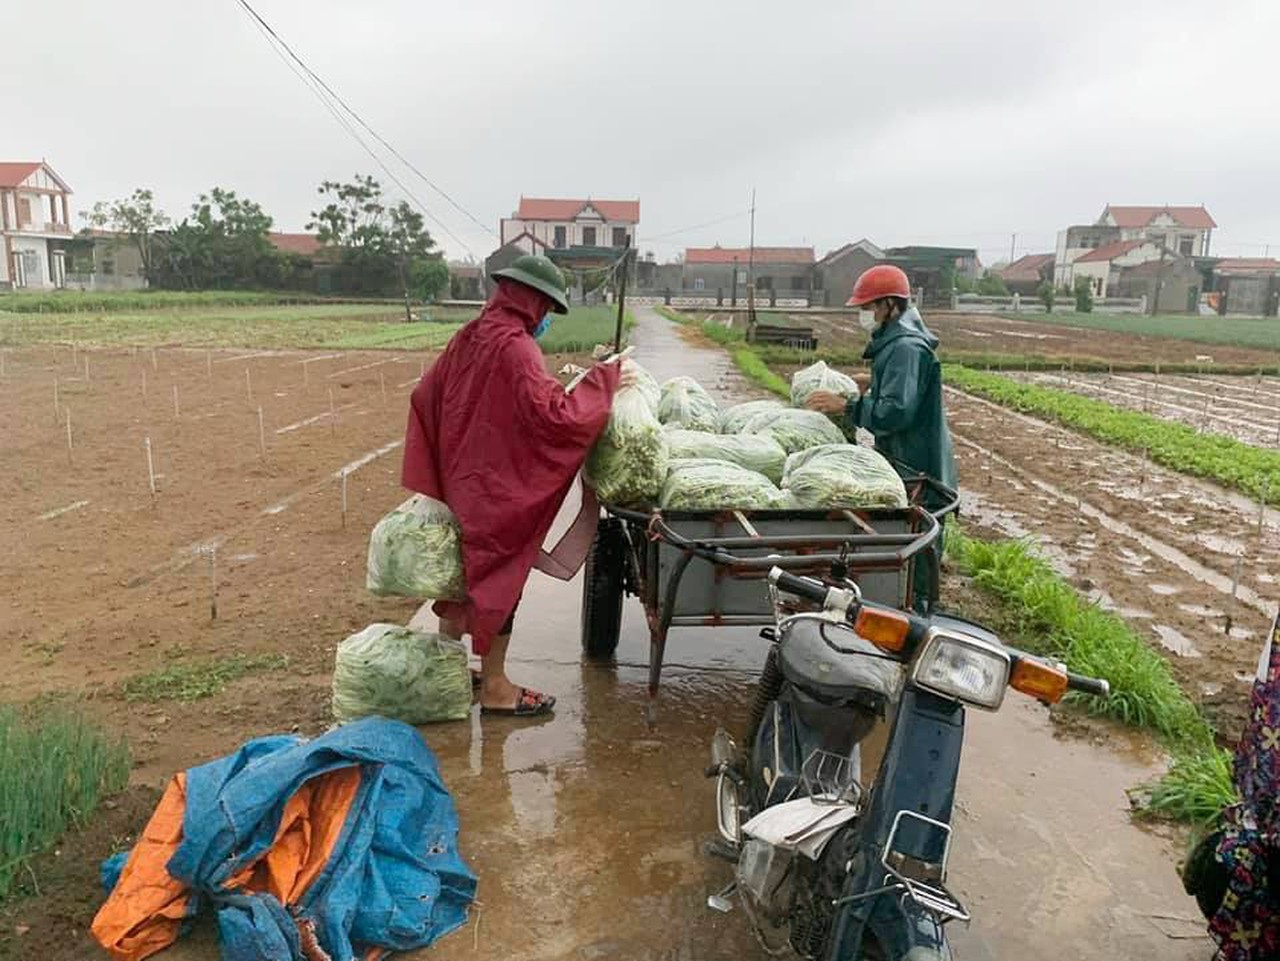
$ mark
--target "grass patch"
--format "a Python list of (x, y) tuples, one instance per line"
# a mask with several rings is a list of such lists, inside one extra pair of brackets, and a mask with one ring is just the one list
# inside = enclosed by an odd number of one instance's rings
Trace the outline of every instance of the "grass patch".
[[(543, 351), (549, 354), (590, 352), (596, 345), (613, 343), (616, 331), (617, 307), (606, 305), (571, 307), (567, 315), (553, 317), (551, 327), (538, 342)], [(624, 313), (624, 340), (636, 321), (629, 311)]]
[(1210, 344), (1280, 350), (1280, 321), (1275, 318), (1247, 318), (1189, 315), (1114, 315), (1095, 313), (1056, 312), (1052, 314), (1024, 313), (998, 315), (1008, 319), (1034, 323), (1110, 331), (1119, 333), (1193, 341)]
[(280, 670), (288, 665), (288, 657), (276, 654), (248, 656), (237, 654), (228, 658), (175, 664), (150, 673), (138, 675), (125, 681), (121, 688), (125, 699), (131, 702), (170, 700), (189, 702), (209, 697), (222, 692), (228, 684), (251, 673)]
[(63, 290), (40, 292), (13, 292), (0, 294), (0, 312), (7, 311), (22, 313), (115, 312), (131, 312), (159, 309), (186, 309), (215, 306), (259, 306), (293, 304), (317, 304), (340, 300), (304, 293), (243, 291), (198, 291), (194, 292), (149, 290), (110, 292), (93, 292)]
[(762, 359), (750, 348), (744, 346), (733, 350), (732, 356), (736, 366), (748, 379), (767, 390), (785, 399), (790, 400), (790, 386), (787, 380), (772, 371)]
[(462, 324), (424, 322), (378, 325), (369, 330), (353, 332), (326, 343), (325, 347), (344, 349), (400, 349), (409, 350), (439, 348), (446, 345)]
[(78, 712), (63, 706), (45, 704), (22, 711), (9, 707), (0, 707), (0, 900), (12, 890), (15, 877), (29, 858), (55, 841), (68, 827), (82, 825), (104, 796), (124, 789), (130, 766), (129, 752), (123, 741), (110, 739)]
[(1215, 746), (1213, 729), (1178, 685), (1166, 660), (1134, 633), (1123, 619), (1084, 599), (1024, 542), (1013, 540), (987, 541), (975, 538), (954, 527), (947, 532), (947, 557), (979, 586), (1001, 600), (1021, 637), (1040, 638), (1031, 653), (1052, 656), (1074, 672), (1106, 679), (1112, 687), (1108, 698), (1072, 698), (1089, 711), (1157, 732), (1175, 761), (1166, 777), (1145, 788), (1145, 812), (1181, 820), (1202, 822), (1235, 798), (1228, 753)]
[(946, 383), (1016, 410), (1053, 420), (1107, 443), (1138, 452), (1147, 452), (1153, 461), (1177, 471), (1209, 479), (1258, 499), (1265, 497), (1270, 504), (1280, 503), (1280, 451), (1253, 446), (1223, 435), (1198, 433), (1194, 428), (1135, 411), (1124, 410), (1100, 400), (1085, 397), (1069, 391), (1017, 382), (1001, 375), (951, 365), (943, 371)]

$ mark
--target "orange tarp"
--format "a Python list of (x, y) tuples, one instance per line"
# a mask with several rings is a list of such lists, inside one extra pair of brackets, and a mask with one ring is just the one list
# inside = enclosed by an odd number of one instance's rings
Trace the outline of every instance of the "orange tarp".
[[(186, 914), (191, 894), (185, 884), (170, 877), (166, 866), (182, 841), (182, 824), (186, 801), (185, 774), (174, 776), (130, 856), (118, 882), (92, 924), (93, 935), (116, 961), (140, 961), (170, 946), (178, 937)], [(357, 765), (331, 771), (307, 782), (287, 801), (274, 841), (264, 856), (228, 880), (228, 891), (269, 892), (284, 905), (296, 904), (323, 870), (335, 850), (361, 781), (361, 770)]]

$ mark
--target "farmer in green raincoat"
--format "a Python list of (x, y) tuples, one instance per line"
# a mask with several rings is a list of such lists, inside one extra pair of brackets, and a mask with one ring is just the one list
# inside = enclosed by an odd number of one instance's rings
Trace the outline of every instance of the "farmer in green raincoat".
[[(808, 407), (832, 415), (843, 415), (848, 426), (865, 428), (875, 437), (876, 449), (909, 473), (926, 474), (954, 491), (956, 484), (955, 462), (944, 410), (940, 364), (935, 352), (939, 341), (925, 325), (917, 309), (909, 305), (909, 282), (904, 272), (894, 265), (878, 265), (861, 274), (848, 304), (871, 312), (860, 321), (872, 336), (862, 356), (873, 364), (871, 375), (856, 375), (861, 397), (850, 401), (835, 393), (817, 391), (808, 399)], [(917, 566), (915, 591), (917, 608), (932, 589), (932, 579), (922, 563)], [(926, 497), (922, 505), (934, 511), (943, 505), (938, 497)]]

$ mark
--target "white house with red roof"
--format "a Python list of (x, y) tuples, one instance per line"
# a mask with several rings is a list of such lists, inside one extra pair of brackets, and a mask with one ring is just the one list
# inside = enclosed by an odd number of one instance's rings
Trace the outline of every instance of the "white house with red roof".
[[(1131, 266), (1163, 257), (1209, 257), (1212, 232), (1217, 224), (1204, 206), (1137, 206), (1108, 204), (1095, 223), (1070, 227), (1059, 233), (1055, 257), (1054, 280), (1060, 286), (1073, 286), (1075, 273), (1074, 265), (1089, 257), (1088, 264), (1098, 264), (1101, 259), (1094, 253), (1107, 249), (1107, 255), (1124, 257), (1123, 266)], [(1085, 272), (1096, 280), (1101, 268), (1087, 267)], [(1139, 243), (1121, 250), (1115, 245)]]
[(73, 190), (43, 161), (33, 162), (0, 162), (0, 277), (0, 289), (51, 289), (65, 286), (67, 273), (66, 248), (74, 233), (70, 223), (69, 199)]
[(1117, 241), (1089, 251), (1076, 259), (1071, 265), (1071, 287), (1077, 277), (1088, 277), (1092, 284), (1095, 297), (1108, 297), (1111, 289), (1119, 279), (1121, 270), (1161, 259), (1161, 249), (1159, 244), (1153, 241), (1134, 239)]
[(500, 241), (503, 246), (520, 238), (531, 240), (529, 252), (540, 245), (559, 251), (574, 248), (620, 248), (634, 245), (640, 216), (639, 200), (559, 199), (522, 197), (515, 213), (500, 222)]

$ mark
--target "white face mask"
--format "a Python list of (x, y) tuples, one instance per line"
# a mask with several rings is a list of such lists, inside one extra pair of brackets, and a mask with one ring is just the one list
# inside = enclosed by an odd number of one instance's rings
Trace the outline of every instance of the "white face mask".
[(869, 333), (873, 332), (878, 325), (873, 311), (859, 311), (858, 321), (863, 330)]

